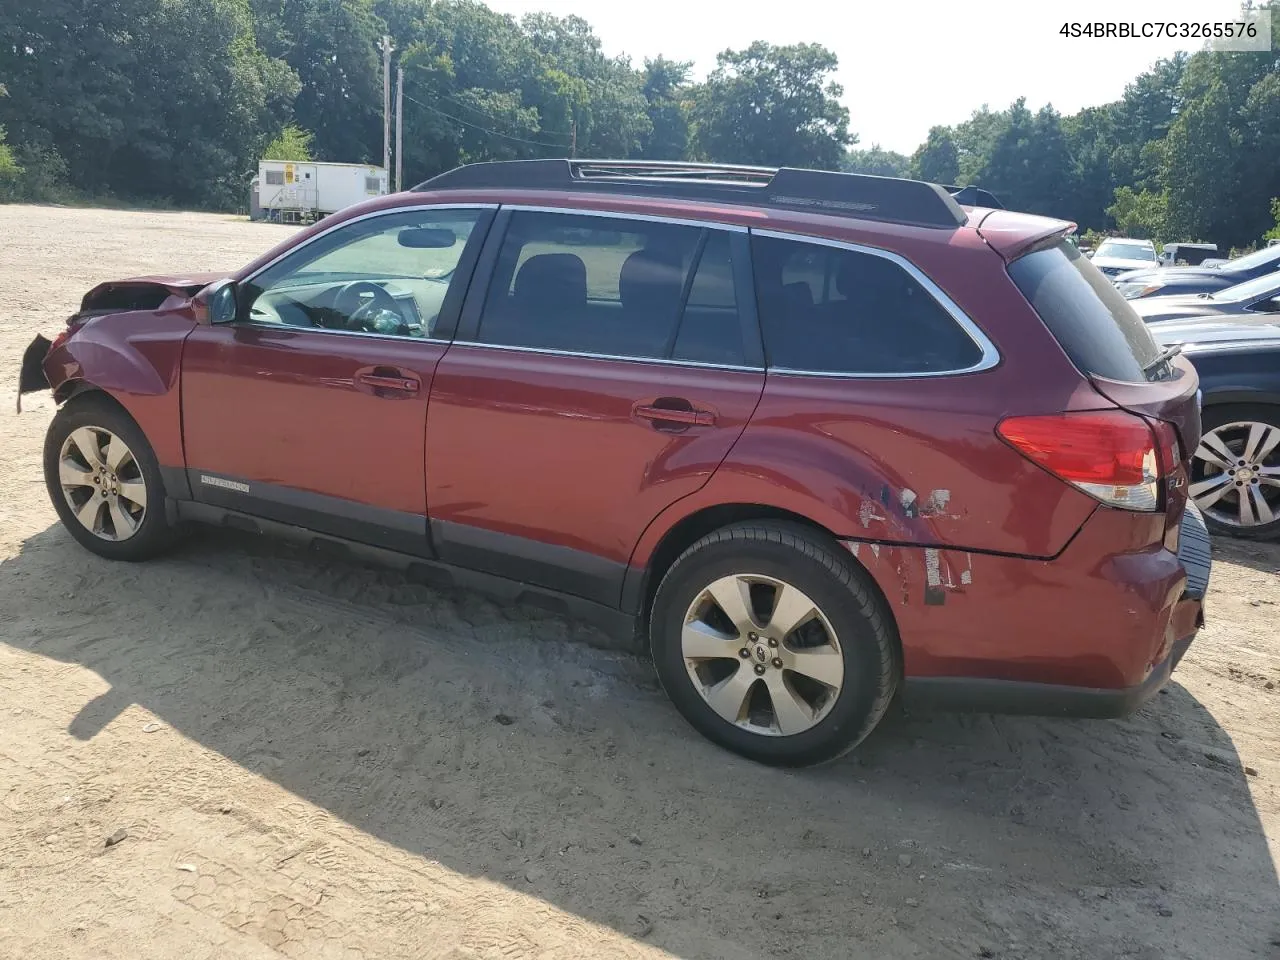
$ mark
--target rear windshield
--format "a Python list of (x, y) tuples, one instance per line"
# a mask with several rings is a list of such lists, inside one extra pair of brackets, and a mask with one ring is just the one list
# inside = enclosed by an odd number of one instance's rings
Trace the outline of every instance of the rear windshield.
[(1099, 246), (1095, 255), (1101, 257), (1111, 257), (1116, 258), (1154, 261), (1156, 259), (1153, 247), (1140, 244), (1106, 241)]
[(1143, 321), (1107, 278), (1072, 246), (1064, 241), (1024, 256), (1008, 265), (1011, 277), (1081, 373), (1124, 382), (1139, 382), (1158, 378), (1160, 365), (1149, 373), (1143, 372), (1159, 358), (1160, 350)]

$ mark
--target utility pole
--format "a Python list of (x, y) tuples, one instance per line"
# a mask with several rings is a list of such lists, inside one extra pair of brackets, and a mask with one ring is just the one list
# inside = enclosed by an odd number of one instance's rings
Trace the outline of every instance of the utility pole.
[(395, 191), (400, 192), (402, 188), (403, 154), (403, 83), (404, 75), (403, 68), (398, 66), (397, 71), (396, 116), (395, 172)]
[(576, 157), (577, 122), (575, 118), (571, 124), (571, 136), (570, 155), (571, 159)]
[(390, 55), (393, 47), (390, 35), (383, 35), (381, 47), (383, 55), (383, 82), (384, 141), (383, 168), (390, 173), (391, 127)]

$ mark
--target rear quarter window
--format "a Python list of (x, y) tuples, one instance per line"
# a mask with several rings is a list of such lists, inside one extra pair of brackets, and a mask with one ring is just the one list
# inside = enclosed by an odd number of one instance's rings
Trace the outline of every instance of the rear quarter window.
[(1159, 369), (1148, 372), (1161, 353), (1146, 325), (1111, 282), (1072, 245), (1063, 241), (1028, 254), (1008, 265), (1011, 278), (1081, 373), (1124, 382), (1141, 382), (1158, 378)]
[(982, 347), (915, 276), (893, 259), (875, 253), (765, 235), (752, 235), (752, 256), (761, 324), (769, 367), (797, 372), (855, 376), (928, 375), (966, 371), (977, 367), (984, 358)]

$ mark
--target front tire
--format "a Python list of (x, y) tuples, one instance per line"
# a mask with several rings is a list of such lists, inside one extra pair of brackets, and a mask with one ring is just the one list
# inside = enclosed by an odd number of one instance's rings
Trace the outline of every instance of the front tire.
[(1216, 534), (1258, 540), (1280, 539), (1280, 407), (1260, 404), (1230, 404), (1208, 408), (1203, 415), (1202, 440), (1193, 457), (1190, 495), (1199, 507), (1211, 531)]
[(148, 560), (169, 548), (176, 539), (176, 532), (166, 519), (164, 486), (155, 455), (138, 425), (109, 398), (89, 394), (73, 399), (57, 412), (48, 430), (44, 448), (44, 470), (47, 489), (54, 507), (66, 529), (82, 546), (107, 559), (130, 561)]
[(835, 759), (861, 742), (881, 719), (895, 692), (900, 670), (896, 630), (885, 604), (866, 573), (831, 540), (795, 523), (762, 522), (729, 526), (698, 540), (671, 566), (656, 592), (650, 623), (650, 638), (657, 675), (675, 706), (696, 729), (713, 742), (758, 762), (783, 766), (803, 766)]

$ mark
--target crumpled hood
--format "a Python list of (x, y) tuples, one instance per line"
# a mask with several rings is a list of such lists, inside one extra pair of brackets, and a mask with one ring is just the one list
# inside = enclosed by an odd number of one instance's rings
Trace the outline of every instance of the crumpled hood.
[(187, 299), (211, 283), (224, 277), (226, 273), (195, 272), (184, 274), (143, 276), (105, 282), (94, 287), (82, 299), (79, 313), (158, 309), (170, 297)]

